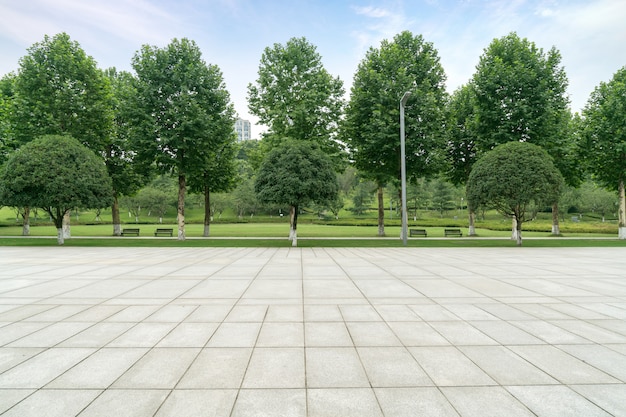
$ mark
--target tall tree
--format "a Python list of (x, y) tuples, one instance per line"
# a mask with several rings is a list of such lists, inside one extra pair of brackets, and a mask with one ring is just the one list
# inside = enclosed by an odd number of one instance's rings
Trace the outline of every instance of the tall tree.
[[(484, 153), (503, 143), (514, 141), (529, 142), (543, 147), (554, 159), (556, 165), (568, 183), (573, 185), (578, 183), (580, 176), (574, 156), (575, 146), (568, 129), (570, 115), (569, 102), (566, 90), (568, 82), (565, 71), (561, 64), (561, 54), (553, 47), (547, 53), (525, 38), (520, 38), (515, 32), (501, 38), (494, 39), (481, 56), (471, 83), (475, 92), (475, 128), (476, 136), (479, 141), (479, 152)], [(558, 207), (556, 201), (553, 210), (553, 233), (558, 235)]]
[(119, 72), (114, 68), (109, 68), (105, 73), (110, 83), (112, 90), (112, 99), (111, 103), (114, 115), (114, 121), (103, 151), (103, 155), (108, 172), (112, 180), (113, 189), (112, 210), (113, 236), (121, 236), (121, 220), (119, 208), (119, 198), (123, 195), (133, 195), (145, 182), (145, 176), (138, 172), (138, 165), (133, 163), (136, 153), (132, 148), (132, 125), (135, 99), (134, 80), (132, 74), (123, 71)]
[(532, 219), (537, 208), (547, 204), (552, 204), (558, 200), (563, 181), (562, 175), (554, 165), (551, 157), (539, 146), (523, 142), (509, 142), (498, 146), (485, 154), (476, 162), (468, 179), (467, 188), (468, 204), (475, 210), (482, 208), (494, 208), (504, 215), (513, 217), (516, 221), (517, 233), (516, 237), (518, 246), (522, 246), (522, 223)]
[[(111, 92), (109, 82), (92, 57), (87, 55), (78, 42), (72, 40), (67, 33), (60, 33), (52, 37), (45, 36), (42, 42), (36, 43), (28, 49), (28, 54), (20, 59), (18, 72), (15, 81), (14, 107), (11, 113), (14, 142), (17, 147), (41, 135), (69, 135), (76, 138), (93, 151), (102, 156), (107, 142), (112, 124), (113, 116), (110, 104)], [(69, 212), (67, 213), (65, 227), (66, 237), (69, 237)]]
[(608, 188), (618, 190), (619, 200), (619, 239), (626, 239), (626, 200), (625, 193), (626, 171), (626, 66), (617, 71), (609, 82), (603, 82), (593, 91), (583, 112), (583, 133), (581, 145), (588, 169), (599, 183)]
[(292, 225), (290, 235), (293, 246), (297, 246), (297, 218), (300, 208), (310, 203), (326, 204), (332, 202), (338, 196), (338, 189), (337, 176), (331, 159), (313, 142), (293, 141), (285, 141), (270, 152), (262, 164), (257, 175), (254, 187), (260, 201), (265, 203), (282, 204), (289, 205), (295, 214)]
[(54, 222), (58, 232), (57, 236), (60, 246), (65, 242), (62, 229), (64, 216), (76, 207), (93, 208), (103, 208), (109, 204), (112, 195), (111, 184), (103, 160), (72, 137), (51, 135), (42, 137), (27, 143), (11, 155), (0, 174), (0, 200), (10, 205), (20, 207), (40, 207), (50, 215)]
[(177, 176), (179, 186), (177, 216), (178, 220), (178, 240), (185, 240), (185, 221), (184, 208), (188, 177), (203, 175), (219, 144), (224, 131), (234, 128), (234, 111), (221, 72), (217, 66), (206, 64), (197, 45), (189, 39), (175, 39), (164, 48), (145, 45), (133, 56), (132, 65), (137, 74), (137, 106), (141, 114), (136, 147), (139, 159), (150, 162), (154, 161), (159, 170)]
[(0, 167), (6, 160), (9, 153), (15, 149), (14, 139), (11, 118), (11, 113), (13, 109), (14, 86), (15, 82), (15, 74), (11, 73), (4, 76), (0, 79)]
[(405, 111), (406, 137), (406, 157), (407, 177), (412, 179), (430, 175), (440, 168), (439, 163), (442, 159), (445, 94), (445, 74), (436, 50), (432, 43), (426, 42), (421, 35), (416, 36), (406, 30), (394, 37), (392, 41), (384, 40), (378, 49), (370, 48), (358, 67), (354, 80), (341, 135), (349, 145), (356, 167), (366, 176), (378, 184), (378, 235), (384, 235), (383, 187), (389, 181), (400, 177), (399, 103), (405, 92), (412, 92)]
[(250, 112), (258, 117), (260, 122), (268, 127), (268, 131), (264, 136), (263, 140), (269, 150), (285, 139), (304, 140), (316, 142), (324, 152), (332, 156), (340, 154), (342, 148), (336, 140), (336, 134), (344, 103), (343, 98), (343, 82), (337, 77), (332, 77), (323, 66), (322, 59), (315, 46), (311, 44), (304, 38), (292, 38), (284, 45), (275, 43), (272, 48), (267, 47), (262, 55), (256, 82), (248, 85), (248, 99)]

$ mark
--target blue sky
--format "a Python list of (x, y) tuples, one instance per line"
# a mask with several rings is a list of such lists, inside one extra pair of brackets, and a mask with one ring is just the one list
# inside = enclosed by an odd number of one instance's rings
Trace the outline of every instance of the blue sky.
[[(404, 29), (421, 35), (437, 49), (447, 75), (447, 87), (450, 92), (469, 80), (482, 53), (492, 40), (514, 31), (546, 50), (554, 46), (560, 51), (569, 80), (569, 92), (573, 111), (579, 111), (585, 104), (591, 91), (602, 81), (608, 81), (617, 70), (626, 64), (626, 0), (317, 0), (105, 0), (0, 0), (0, 75), (17, 70), (19, 58), (25, 55), (27, 48), (45, 36), (65, 31), (103, 68), (114, 66), (123, 70), (131, 70), (130, 59), (143, 44), (164, 46), (173, 38), (192, 38), (202, 50), (205, 61), (220, 66), (237, 113), (255, 123), (255, 117), (249, 114), (246, 101), (247, 85), (256, 79), (261, 54), (266, 47), (285, 42), (292, 37), (305, 37), (316, 46), (328, 71), (342, 79), (348, 93), (356, 67), (370, 46), (378, 47), (382, 39), (389, 39)], [(253, 127), (253, 136), (258, 136), (263, 127)]]

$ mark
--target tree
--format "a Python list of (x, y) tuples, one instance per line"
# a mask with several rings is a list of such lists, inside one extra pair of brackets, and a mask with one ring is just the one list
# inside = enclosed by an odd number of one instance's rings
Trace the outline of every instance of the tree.
[(599, 214), (604, 222), (607, 213), (615, 213), (615, 210), (618, 206), (618, 200), (614, 191), (609, 191), (592, 181), (585, 181), (580, 188), (581, 192), (582, 208), (586, 211)]
[(313, 141), (327, 154), (335, 156), (341, 154), (342, 148), (335, 139), (339, 120), (342, 114), (344, 89), (342, 81), (338, 78), (333, 78), (323, 67), (321, 57), (317, 52), (315, 47), (304, 38), (291, 38), (285, 45), (274, 44), (272, 48), (265, 48), (258, 70), (258, 78), (255, 83), (248, 84), (248, 100), (250, 112), (258, 117), (260, 122), (268, 127), (268, 131), (264, 136), (263, 141), (268, 149), (272, 149), (286, 139)]
[[(553, 157), (555, 164), (570, 185), (578, 185), (581, 174), (575, 152), (575, 147), (568, 128), (570, 116), (569, 101), (567, 94), (567, 77), (561, 63), (560, 53), (553, 47), (547, 53), (525, 38), (521, 39), (515, 32), (501, 38), (494, 39), (481, 56), (471, 83), (475, 97), (475, 111), (472, 128), (478, 141), (479, 156), (501, 144), (513, 141), (529, 142), (541, 146)], [(555, 200), (553, 208), (553, 234), (559, 234), (558, 221), (558, 204)]]
[(13, 109), (13, 101), (14, 93), (15, 75), (11, 73), (4, 76), (0, 79), (0, 166), (5, 162), (8, 157), (8, 155), (15, 147), (14, 140), (14, 136), (12, 132), (11, 114)]
[(260, 202), (289, 205), (295, 214), (292, 229), (292, 245), (297, 247), (297, 217), (300, 208), (310, 203), (325, 204), (330, 203), (337, 198), (338, 190), (337, 179), (332, 160), (316, 144), (306, 141), (284, 141), (284, 143), (271, 151), (262, 164), (257, 175), (254, 187)]
[(185, 225), (184, 208), (188, 177), (203, 175), (220, 145), (225, 131), (232, 132), (234, 123), (234, 111), (219, 68), (214, 65), (207, 65), (202, 59), (200, 50), (195, 42), (185, 39), (179, 40), (175, 39), (165, 48), (145, 45), (133, 56), (132, 65), (137, 74), (137, 107), (141, 113), (136, 140), (137, 157), (149, 164), (155, 162), (159, 171), (177, 176), (179, 186), (177, 214), (179, 240), (185, 240)]
[(61, 246), (64, 242), (63, 228), (63, 217), (75, 207), (94, 208), (106, 207), (110, 202), (112, 194), (111, 181), (102, 160), (74, 138), (63, 136), (43, 136), (24, 145), (12, 154), (0, 174), (0, 200), (10, 205), (20, 207), (40, 207), (50, 215), (58, 231), (58, 242)]
[(433, 174), (439, 170), (443, 145), (444, 107), (446, 99), (444, 71), (434, 46), (422, 38), (405, 31), (395, 36), (392, 41), (383, 40), (379, 49), (370, 48), (365, 57), (359, 65), (355, 75), (345, 120), (342, 126), (342, 136), (349, 146), (357, 169), (378, 185), (378, 235), (384, 236), (383, 186), (389, 181), (400, 177), (399, 103), (405, 92), (412, 92), (405, 110), (407, 178), (413, 179)]
[(604, 186), (610, 189), (617, 189), (619, 197), (619, 239), (626, 239), (626, 201), (625, 192), (626, 170), (626, 65), (616, 72), (611, 80), (607, 83), (602, 82), (592, 93), (583, 112), (583, 139), (581, 144), (587, 167), (597, 181)]
[(467, 195), (468, 203), (474, 211), (483, 207), (494, 208), (503, 215), (513, 217), (517, 226), (517, 245), (522, 246), (522, 224), (534, 217), (533, 210), (546, 205), (550, 205), (558, 200), (563, 181), (562, 176), (545, 150), (535, 145), (524, 142), (508, 142), (495, 148), (480, 158), (474, 165), (467, 184)]

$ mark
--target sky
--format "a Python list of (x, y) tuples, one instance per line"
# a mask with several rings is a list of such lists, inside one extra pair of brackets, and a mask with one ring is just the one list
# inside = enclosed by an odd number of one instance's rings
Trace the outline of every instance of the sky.
[(626, 0), (261, 0), (0, 0), (0, 76), (19, 69), (19, 60), (34, 43), (42, 41), (45, 36), (65, 32), (96, 60), (100, 68), (114, 67), (132, 72), (131, 59), (143, 44), (165, 47), (173, 38), (187, 38), (195, 41), (201, 50), (205, 61), (220, 68), (238, 116), (253, 122), (252, 136), (258, 138), (264, 127), (256, 125), (257, 118), (249, 113), (247, 102), (247, 87), (257, 79), (260, 60), (265, 48), (286, 43), (291, 37), (304, 37), (315, 46), (327, 71), (343, 80), (347, 99), (356, 69), (370, 47), (378, 48), (383, 39), (390, 39), (405, 29), (421, 35), (436, 48), (447, 76), (446, 87), (450, 93), (470, 80), (481, 55), (492, 40), (514, 32), (547, 51), (554, 46), (560, 53), (569, 82), (568, 92), (573, 112), (581, 111), (593, 90), (602, 81), (607, 82), (626, 62)]

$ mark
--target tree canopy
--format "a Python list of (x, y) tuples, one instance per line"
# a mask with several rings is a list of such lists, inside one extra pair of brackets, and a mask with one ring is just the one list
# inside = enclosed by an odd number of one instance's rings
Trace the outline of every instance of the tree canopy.
[(258, 171), (255, 183), (255, 191), (259, 200), (265, 203), (283, 204), (293, 207), (295, 215), (294, 221), (292, 226), (294, 234), (293, 238), (295, 247), (297, 240), (295, 233), (297, 229), (297, 216), (299, 208), (308, 204), (329, 204), (337, 198), (338, 190), (337, 176), (331, 159), (312, 142), (293, 141), (285, 141), (279, 146), (270, 151)]
[(522, 243), (521, 235), (522, 223), (532, 219), (537, 209), (552, 204), (558, 200), (563, 181), (562, 176), (545, 150), (538, 146), (524, 142), (509, 142), (498, 146), (480, 158), (474, 165), (467, 183), (467, 197), (470, 208), (474, 210), (481, 208), (494, 208), (503, 215), (513, 217), (517, 223), (517, 236), (518, 246)]
[(593, 91), (583, 112), (581, 153), (585, 158), (587, 168), (593, 175), (595, 179), (608, 188), (619, 190), (619, 235), (620, 239), (626, 239), (626, 206), (624, 189), (626, 180), (626, 66), (615, 73), (612, 79), (606, 83), (602, 83)]
[(317, 143), (323, 151), (330, 155), (338, 155), (342, 149), (336, 139), (339, 120), (343, 110), (343, 82), (337, 77), (332, 77), (323, 66), (321, 57), (314, 46), (304, 38), (291, 38), (285, 45), (277, 44), (265, 49), (262, 55), (256, 82), (248, 85), (248, 100), (250, 112), (258, 117), (260, 122), (269, 128), (265, 138), (271, 148), (284, 139), (305, 140)]
[(103, 208), (111, 203), (112, 195), (111, 181), (107, 173), (103, 160), (75, 139), (67, 136), (47, 135), (29, 142), (11, 154), (0, 174), (0, 200), (3, 204), (19, 207), (39, 207), (46, 211), (52, 218), (58, 231), (59, 244), (63, 244), (62, 221), (64, 215), (74, 208)]
[(12, 114), (13, 133), (18, 146), (39, 136), (53, 134), (73, 136), (98, 153), (103, 149), (111, 128), (113, 116), (110, 104), (111, 94), (110, 85), (92, 57), (88, 56), (77, 42), (71, 40), (65, 32), (51, 37), (46, 35), (43, 41), (35, 44), (28, 49), (28, 54), (22, 58), (15, 83), (15, 105)]

